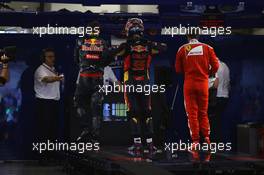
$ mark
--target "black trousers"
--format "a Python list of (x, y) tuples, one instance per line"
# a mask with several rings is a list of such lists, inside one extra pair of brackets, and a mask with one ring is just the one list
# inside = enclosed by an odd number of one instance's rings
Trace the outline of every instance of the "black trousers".
[(223, 133), (222, 126), (222, 115), (224, 112), (228, 103), (228, 98), (221, 97), (217, 97), (216, 99), (215, 114), (215, 115), (210, 118), (211, 134), (210, 133), (211, 139), (211, 141), (216, 142), (223, 142), (223, 138), (222, 133)]
[[(125, 92), (125, 101), (128, 107), (128, 111), (127, 112), (131, 127), (131, 130), (133, 137), (140, 137), (142, 134), (142, 130), (147, 138), (153, 138), (153, 124), (151, 110), (151, 95), (149, 94), (145, 94), (145, 92), (127, 92), (129, 91)], [(131, 80), (127, 80), (125, 84), (129, 86), (130, 85), (135, 86), (140, 85), (143, 87), (148, 85), (149, 87), (149, 81), (139, 81), (139, 82)]]
[[(44, 99), (36, 98), (36, 117), (37, 121), (36, 125), (36, 136), (34, 140), (34, 142), (41, 143), (47, 143), (49, 139), (49, 141), (55, 143), (55, 141), (58, 137), (57, 138), (59, 123), (59, 102), (55, 100)], [(41, 154), (36, 155), (38, 156), (40, 160), (45, 159), (49, 159), (56, 158), (56, 151), (46, 151)]]
[(99, 136), (100, 126), (101, 121), (102, 117), (102, 107), (103, 95), (99, 90), (99, 86), (103, 86), (103, 81), (102, 77), (85, 77), (79, 76), (75, 92), (74, 100), (75, 106), (77, 109), (77, 111), (80, 110), (78, 115), (80, 115), (81, 119), (81, 128), (88, 130), (90, 132), (92, 132), (98, 136)]
[(59, 120), (59, 101), (55, 100), (44, 99), (36, 98), (37, 122), (37, 126), (38, 140), (43, 141), (47, 141), (47, 139), (52, 140), (54, 140), (53, 141), (57, 139), (57, 135)]

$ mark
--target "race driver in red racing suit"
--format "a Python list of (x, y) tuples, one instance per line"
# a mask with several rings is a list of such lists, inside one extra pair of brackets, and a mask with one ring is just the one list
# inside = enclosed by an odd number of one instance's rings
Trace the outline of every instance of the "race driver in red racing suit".
[[(128, 20), (125, 29), (127, 33), (127, 42), (120, 45), (118, 49), (119, 50), (118, 55), (124, 57), (124, 85), (149, 85), (149, 69), (151, 61), (153, 55), (161, 52), (162, 51), (166, 50), (166, 44), (153, 42), (143, 38), (143, 34), (144, 28), (142, 20), (137, 18), (132, 18)], [(153, 145), (152, 137), (153, 133), (152, 119), (151, 112), (151, 104), (150, 95), (147, 95), (143, 92), (130, 92), (126, 91), (125, 94), (125, 101), (128, 107), (128, 116), (131, 124), (132, 134), (134, 138), (134, 143), (129, 149), (129, 153), (136, 156), (140, 156), (142, 154), (141, 129), (142, 124), (146, 129), (146, 135), (147, 151), (150, 155), (154, 154), (156, 149)]]
[[(200, 131), (204, 139), (205, 143), (210, 144), (210, 139), (209, 137), (210, 133), (210, 129), (208, 117), (208, 100), (209, 92), (208, 87), (209, 75), (217, 72), (219, 65), (218, 60), (215, 53), (213, 48), (206, 44), (199, 42), (196, 35), (187, 35), (189, 43), (185, 44), (179, 48), (176, 57), (176, 62), (175, 67), (177, 73), (184, 73), (184, 94), (185, 108), (188, 119), (188, 124), (192, 141), (195, 144), (200, 142)], [(198, 151), (192, 151), (194, 159), (198, 158)]]

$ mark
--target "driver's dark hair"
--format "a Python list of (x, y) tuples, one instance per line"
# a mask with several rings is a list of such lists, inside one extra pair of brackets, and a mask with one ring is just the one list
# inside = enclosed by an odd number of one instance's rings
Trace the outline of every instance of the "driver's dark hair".
[(90, 22), (86, 25), (88, 26), (93, 27), (100, 27), (100, 22), (96, 20), (94, 20)]
[(191, 39), (198, 39), (199, 38), (199, 34), (187, 34), (186, 36)]

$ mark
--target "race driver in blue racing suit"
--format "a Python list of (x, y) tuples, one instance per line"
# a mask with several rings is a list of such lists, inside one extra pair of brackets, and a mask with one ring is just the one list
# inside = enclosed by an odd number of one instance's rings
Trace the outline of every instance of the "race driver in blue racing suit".
[[(114, 60), (114, 56), (110, 56), (110, 51), (105, 40), (101, 39), (99, 35), (100, 31), (99, 32), (77, 39), (75, 51), (75, 58), (79, 66), (79, 73), (78, 78), (76, 84), (76, 88), (74, 98), (74, 104), (78, 114), (81, 118), (82, 128), (82, 132), (76, 141), (92, 141), (90, 140), (98, 141), (99, 137), (99, 133), (101, 117), (103, 94), (99, 90), (100, 86), (103, 86), (103, 78), (104, 68)], [(101, 25), (96, 21), (89, 23), (89, 27), (98, 27)]]

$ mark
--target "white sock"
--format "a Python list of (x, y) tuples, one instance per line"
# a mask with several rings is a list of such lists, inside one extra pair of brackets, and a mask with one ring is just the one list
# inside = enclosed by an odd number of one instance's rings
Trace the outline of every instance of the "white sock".
[(141, 144), (141, 138), (139, 136), (138, 138), (134, 138), (134, 143), (137, 144)]
[(146, 141), (147, 144), (149, 144), (153, 142), (153, 139), (151, 138), (147, 138)]

